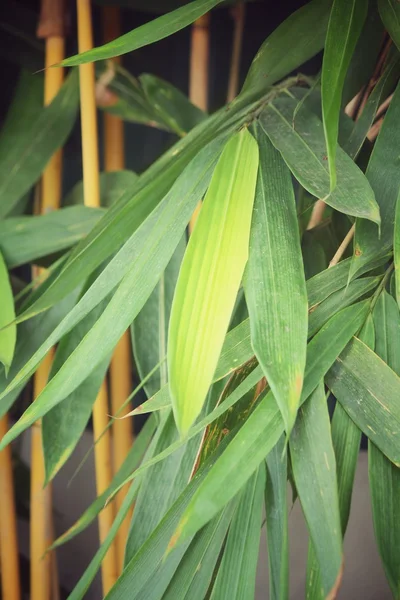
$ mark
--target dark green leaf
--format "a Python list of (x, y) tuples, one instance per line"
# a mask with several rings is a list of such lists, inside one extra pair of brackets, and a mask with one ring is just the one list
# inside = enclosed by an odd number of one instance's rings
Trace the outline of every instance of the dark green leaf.
[[(138, 175), (132, 171), (126, 170), (101, 172), (99, 176), (100, 194), (100, 203), (102, 207), (108, 207), (112, 205), (129, 189), (134, 189)], [(83, 181), (79, 181), (72, 189), (63, 200), (63, 205), (67, 206), (84, 203), (83, 192)]]
[(399, 50), (400, 48), (400, 7), (397, 0), (378, 0), (378, 5), (381, 18), (384, 24), (392, 39), (396, 45)]

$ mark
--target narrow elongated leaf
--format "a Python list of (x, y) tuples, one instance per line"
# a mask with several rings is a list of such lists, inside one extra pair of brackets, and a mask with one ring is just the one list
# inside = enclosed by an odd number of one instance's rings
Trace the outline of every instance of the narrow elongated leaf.
[(400, 48), (400, 8), (398, 2), (395, 0), (378, 0), (379, 13), (384, 24), (393, 41), (396, 45), (399, 50)]
[(336, 473), (336, 462), (331, 437), (329, 415), (322, 380), (311, 396), (301, 407), (289, 442), (292, 468), (297, 489), (310, 534), (320, 567), (321, 579), (324, 597), (328, 597), (337, 584), (341, 574), (342, 560), (342, 541)]
[(262, 464), (258, 470), (251, 478), (242, 491), (239, 498), (239, 502), (230, 527), (220, 567), (211, 593), (210, 600), (238, 600), (244, 598), (253, 598), (255, 591), (256, 570), (258, 561), (259, 543), (265, 482), (265, 468)]
[[(374, 193), (364, 174), (343, 150), (337, 148), (336, 161), (337, 181), (335, 189), (330, 192), (330, 179), (322, 122), (305, 105), (293, 118), (297, 102), (294, 98), (282, 97), (271, 102), (262, 112), (260, 118), (260, 123), (274, 145), (281, 153), (293, 174), (305, 189), (318, 198), (322, 198), (332, 207), (347, 214), (372, 220), (376, 223), (380, 223), (379, 208), (375, 200)], [(378, 235), (378, 229), (375, 225), (374, 229)]]
[[(284, 430), (284, 425), (277, 405), (271, 392), (261, 400), (207, 476), (194, 496), (181, 519), (173, 537), (173, 544), (178, 544), (189, 537), (211, 519), (240, 489), (278, 441)], [(301, 401), (306, 400), (333, 363), (339, 353), (362, 324), (368, 311), (368, 304), (364, 302), (341, 311), (330, 320), (313, 339), (308, 346), (306, 373)]]
[[(343, 537), (347, 527), (350, 510), (351, 499), (356, 468), (358, 460), (361, 438), (361, 432), (339, 403), (337, 402), (335, 408), (331, 428), (332, 442), (335, 454), (341, 527)], [(323, 590), (319, 563), (312, 542), (309, 545), (307, 571), (306, 600), (323, 600), (325, 596)], [(370, 347), (374, 346), (375, 331), (372, 316), (369, 315), (359, 335), (360, 339)]]
[(136, 367), (141, 378), (154, 369), (157, 364), (161, 362), (159, 370), (147, 382), (144, 387), (149, 398), (161, 389), (167, 382), (167, 365), (165, 360), (167, 353), (168, 325), (174, 291), (186, 245), (186, 241), (183, 237), (175, 251), (166, 269), (152, 293), (131, 326), (132, 343)]
[[(13, 321), (15, 317), (14, 300), (6, 265), (0, 252), (0, 292), (1, 300), (0, 323), (0, 328)], [(17, 333), (17, 329), (16, 325), (12, 325), (4, 329), (0, 329), (0, 361), (4, 366), (7, 374), (9, 370), (13, 359), (15, 349)]]
[(185, 5), (157, 18), (110, 42), (101, 46), (64, 60), (60, 64), (64, 66), (74, 66), (103, 59), (107, 59), (127, 53), (165, 38), (189, 25), (223, 0), (195, 0)]
[[(64, 364), (18, 423), (13, 434), (23, 430), (38, 411), (43, 415), (64, 398), (74, 391), (78, 386), (112, 349), (143, 306), (161, 275), (181, 238), (194, 207), (203, 194), (208, 185), (217, 158), (221, 148), (221, 140), (216, 140), (211, 147), (204, 149), (177, 181), (170, 192), (158, 208), (133, 235), (131, 239), (111, 261), (73, 309), (39, 349), (26, 363), (3, 394), (7, 393), (23, 383), (31, 374), (49, 349), (66, 333), (70, 330), (111, 292), (115, 284), (115, 272), (117, 266), (125, 270), (131, 268), (101, 317)], [(95, 357), (88, 366), (87, 356)], [(87, 344), (93, 344), (93, 350), (88, 351)], [(69, 368), (73, 370), (75, 377), (71, 378)], [(60, 380), (64, 380), (64, 385), (60, 385)], [(57, 393), (52, 392), (53, 385)]]
[(33, 262), (41, 258), (69, 248), (81, 240), (92, 228), (104, 213), (103, 209), (90, 208), (82, 206), (78, 206), (58, 210), (41, 216), (28, 216), (12, 217), (0, 222), (0, 246), (9, 269), (26, 263)]
[(258, 150), (256, 142), (247, 129), (243, 129), (227, 143), (215, 170), (198, 219), (182, 263), (171, 311), (168, 345), (169, 384), (176, 423), (181, 433), (186, 433), (200, 412), (213, 377), (234, 306), (248, 254), (250, 228), (258, 164)]
[(303, 382), (306, 354), (308, 319), (306, 286), (301, 251), (295, 201), (290, 172), (279, 153), (273, 146), (261, 128), (257, 125), (256, 136), (260, 152), (260, 160), (250, 238), (249, 258), (245, 279), (245, 292), (250, 318), (252, 345), (282, 413), (288, 435), (292, 429), (297, 413)]
[(285, 447), (285, 439), (283, 435), (266, 458), (267, 472), (265, 491), (265, 504), (268, 551), (269, 577), (269, 584), (270, 600), (289, 600), (289, 563), (287, 485), (288, 474), (287, 463), (287, 453)]
[[(400, 470), (370, 441), (368, 449), (368, 460), (373, 519), (376, 540), (387, 578), (395, 598), (399, 598), (400, 588), (400, 558), (399, 554), (400, 534), (400, 508), (398, 500), (400, 492)], [(400, 376), (400, 316), (398, 307), (395, 300), (384, 290), (378, 299), (373, 313), (376, 333), (376, 353)]]
[(398, 400), (400, 392), (400, 378), (377, 355), (358, 339), (354, 338), (339, 357), (326, 377), (326, 382), (332, 392), (355, 423), (384, 454), (394, 463), (400, 464), (400, 410)]
[(381, 257), (390, 257), (393, 239), (396, 202), (400, 184), (400, 175), (396, 158), (396, 149), (400, 144), (400, 132), (396, 125), (400, 118), (400, 85), (398, 84), (393, 98), (387, 112), (375, 145), (366, 171), (366, 175), (374, 191), (380, 208), (381, 220), (381, 231), (379, 236), (378, 231), (374, 226), (363, 220), (356, 221), (353, 260), (349, 276), (354, 277), (362, 267)]
[(43, 108), (37, 118), (32, 121), (29, 126), (20, 131), (13, 138), (12, 144), (9, 145), (7, 155), (0, 162), (0, 217), (6, 216), (24, 194), (35, 184), (47, 163), (56, 150), (64, 144), (74, 124), (78, 106), (78, 73), (72, 72), (63, 85), (60, 91), (50, 105)]
[(252, 63), (244, 84), (241, 94), (250, 93), (266, 86), (271, 85), (291, 72), (318, 53), (324, 45), (330, 10), (331, 0), (313, 0), (294, 13), (279, 26), (264, 42)]
[(335, 162), (338, 137), (339, 121), (343, 87), (347, 71), (367, 14), (368, 0), (334, 0), (329, 20), (323, 60), (321, 83), (323, 119), (330, 174), (330, 191), (332, 192), (336, 185), (336, 167)]
[[(125, 193), (127, 189), (133, 189), (138, 179), (138, 175), (132, 171), (128, 170), (122, 170), (118, 171), (109, 171), (100, 173), (99, 177), (100, 195), (100, 203), (102, 207), (108, 207), (112, 205)], [(83, 181), (79, 181), (72, 189), (63, 200), (63, 205), (68, 206), (84, 203)]]

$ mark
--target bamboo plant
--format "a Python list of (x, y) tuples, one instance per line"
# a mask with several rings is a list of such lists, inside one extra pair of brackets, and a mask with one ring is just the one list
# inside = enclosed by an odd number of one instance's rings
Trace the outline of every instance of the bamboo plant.
[[(305, 597), (309, 600), (338, 597), (348, 558), (343, 550), (362, 435), (367, 439), (369, 479), (376, 544), (393, 598), (400, 599), (400, 311), (400, 226), (398, 149), (400, 145), (400, 63), (399, 4), (393, 0), (312, 0), (288, 17), (266, 39), (252, 62), (241, 88), (237, 89), (241, 34), (246, 41), (243, 2), (236, 6), (236, 28), (228, 106), (208, 115), (203, 104), (152, 74), (130, 74), (117, 59), (210, 18), (223, 0), (172, 1), (165, 12), (124, 35), (112, 25), (116, 7), (104, 11), (105, 44), (93, 48), (90, 0), (77, 0), (79, 54), (61, 60), (44, 74), (66, 72), (65, 81), (51, 102), (39, 106), (37, 79), (23, 70), (0, 137), (0, 248), (5, 264), (1, 285), (4, 309), (0, 333), (0, 417), (21, 404), (20, 395), (32, 376), (39, 381), (51, 349), (56, 347), (50, 372), (34, 399), (1, 438), (0, 452), (41, 421), (45, 484), (49, 485), (75, 449), (92, 413), (98, 496), (73, 526), (52, 543), (53, 550), (100, 520), (100, 546), (68, 598), (83, 599), (97, 572), (102, 571), (103, 595), (108, 600), (255, 599), (260, 535), (267, 535), (270, 600), (289, 599), (289, 522), (292, 503), (300, 502), (309, 536)], [(23, 202), (47, 168), (48, 161), (64, 144), (81, 109), (83, 181), (64, 194), (60, 211), (31, 215)], [(144, 172), (137, 174), (124, 168), (123, 120), (169, 131), (172, 145)], [(105, 172), (99, 172), (96, 104), (105, 114)], [(47, 277), (22, 282), (15, 266), (47, 266)], [(304, 64), (321, 53), (320, 71), (311, 77), (302, 73)], [(148, 414), (145, 424), (132, 442), (132, 417)], [(132, 390), (130, 365), (133, 358), (139, 382)], [(189, 238), (187, 229), (200, 202), (197, 220)], [(110, 408), (106, 376), (110, 364)], [(139, 392), (148, 398), (137, 406)], [(133, 356), (128, 355), (130, 330)]]

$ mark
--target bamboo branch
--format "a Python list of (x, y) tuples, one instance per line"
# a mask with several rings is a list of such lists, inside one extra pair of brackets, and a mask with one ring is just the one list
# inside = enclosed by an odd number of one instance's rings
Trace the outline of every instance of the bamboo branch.
[(341, 243), (339, 247), (334, 256), (330, 262), (328, 268), (330, 268), (337, 264), (341, 259), (342, 258), (344, 253), (349, 245), (354, 236), (355, 230), (355, 224), (353, 224), (349, 231)]
[[(96, 207), (100, 206), (99, 173), (98, 144), (97, 119), (95, 93), (95, 75), (93, 62), (79, 66), (81, 115), (84, 201), (86, 206)], [(95, 446), (95, 461), (97, 493), (101, 494), (108, 486), (112, 479), (111, 456), (111, 445), (110, 432), (108, 431)], [(90, 0), (77, 0), (78, 28), (78, 41), (79, 53), (93, 48), (93, 41)], [(104, 382), (93, 407), (93, 420), (94, 438), (97, 439), (108, 423), (108, 398), (106, 382)], [(102, 574), (103, 594), (106, 595), (117, 579), (116, 546), (112, 543), (102, 563)], [(114, 514), (114, 506), (111, 502), (99, 515), (99, 529), (100, 543), (103, 542), (112, 525)]]
[(236, 96), (238, 92), (239, 81), (240, 63), (242, 45), (245, 16), (245, 5), (244, 1), (240, 1), (232, 10), (234, 21), (234, 31), (233, 40), (231, 61), (227, 97), (227, 103), (231, 102)]
[[(30, 526), (30, 566), (31, 600), (49, 600), (56, 597), (52, 582), (58, 583), (56, 553), (44, 554), (53, 540), (51, 485), (44, 488), (45, 476), (44, 458), (42, 448), (42, 437), (41, 422), (37, 422), (32, 428), (31, 449), (31, 482), (30, 499), (31, 503)], [(64, 25), (65, 19), (65, 6), (63, 1), (42, 0), (40, 18), (37, 33), (38, 37), (45, 38), (45, 61), (44, 102), (47, 106), (57, 94), (63, 83), (63, 69), (48, 69), (50, 65), (61, 62), (65, 55)], [(59, 207), (61, 198), (62, 174), (62, 152), (60, 149), (50, 160), (42, 176), (37, 212), (44, 214)], [(36, 372), (34, 379), (34, 399), (40, 393), (47, 383), (53, 355), (51, 350)]]
[(307, 230), (311, 230), (322, 222), (323, 216), (326, 206), (325, 200), (319, 199), (314, 204), (313, 208), (309, 222), (307, 226)]
[[(20, 600), (21, 596), (20, 583), (18, 542), (17, 533), (17, 521), (14, 492), (11, 447), (7, 446), (0, 453), (0, 555), (1, 577), (1, 595), (4, 600)], [(8, 432), (8, 418), (6, 414), (0, 420), (0, 440)]]
[[(189, 88), (189, 95), (191, 102), (206, 112), (208, 105), (208, 94), (209, 62), (210, 15), (207, 13), (194, 22), (192, 27), (190, 65)], [(201, 207), (201, 203), (199, 203), (194, 212), (189, 224), (189, 233), (192, 232)]]
[[(120, 413), (122, 417), (130, 412), (131, 408), (129, 404), (119, 413), (120, 409), (129, 395), (131, 388), (131, 348), (129, 332), (127, 331), (118, 343), (111, 361), (110, 368), (111, 407), (114, 414)], [(104, 162), (106, 171), (115, 171), (124, 169), (125, 165), (124, 154), (124, 124), (121, 119), (108, 113), (104, 113)], [(112, 430), (113, 442), (113, 470), (115, 474), (123, 463), (133, 443), (132, 422), (126, 419), (116, 419), (113, 424)], [(103, 8), (104, 31), (104, 43), (110, 41), (121, 35), (120, 12), (118, 7), (107, 6)], [(130, 511), (121, 525), (116, 536), (117, 563), (119, 574), (123, 569), (126, 542), (128, 536), (132, 512)], [(128, 488), (124, 487), (116, 496), (116, 511), (120, 509)], [(119, 62), (120, 56), (114, 61)]]

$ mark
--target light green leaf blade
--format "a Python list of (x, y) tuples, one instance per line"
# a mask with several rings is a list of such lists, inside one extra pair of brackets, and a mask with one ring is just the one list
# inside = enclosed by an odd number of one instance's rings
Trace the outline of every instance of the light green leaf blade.
[(384, 454), (394, 463), (400, 464), (400, 409), (398, 400), (400, 392), (400, 378), (371, 350), (360, 340), (354, 338), (339, 357), (325, 378), (326, 383), (332, 392), (355, 423)]
[[(50, 348), (108, 295), (115, 285), (116, 271), (123, 270), (126, 274), (102, 315), (37, 398), (1, 442), (6, 444), (22, 431), (73, 392), (88, 376), (100, 362), (108, 356), (147, 300), (181, 239), (194, 208), (207, 188), (216, 162), (221, 150), (221, 140), (217, 139), (200, 153), (180, 176), (164, 200), (109, 263), (73, 309), (20, 371), (3, 394), (22, 384), (27, 379)], [(91, 357), (89, 365), (86, 357)]]
[(395, 0), (378, 0), (379, 12), (383, 23), (393, 41), (396, 45), (400, 51), (400, 8), (398, 2)]
[[(378, 548), (389, 583), (394, 597), (398, 599), (400, 592), (400, 558), (399, 554), (400, 542), (400, 507), (399, 503), (400, 485), (400, 469), (391, 462), (373, 443), (369, 441), (368, 452), (368, 462), (372, 509), (375, 534)], [(400, 316), (398, 307), (395, 300), (384, 290), (376, 303), (373, 314), (376, 334), (375, 352), (400, 376)]]
[(173, 301), (169, 329), (168, 350), (169, 383), (176, 423), (181, 433), (186, 433), (200, 412), (213, 377), (234, 306), (248, 254), (250, 228), (258, 165), (258, 150), (256, 142), (247, 129), (243, 129), (229, 140), (225, 147), (216, 167), (182, 263)]
[(249, 257), (244, 284), (247, 304), (249, 312), (252, 346), (280, 408), (289, 435), (295, 421), (303, 383), (306, 354), (308, 319), (308, 304), (295, 201), (290, 172), (279, 153), (273, 146), (261, 128), (257, 125), (256, 136), (260, 153), (260, 161), (251, 227)]
[[(259, 403), (208, 475), (194, 496), (181, 519), (173, 537), (173, 543), (177, 545), (189, 537), (211, 519), (226, 503), (230, 501), (259, 465), (283, 434), (284, 426), (279, 409), (270, 391)], [(313, 339), (308, 346), (306, 373), (302, 396), (302, 402), (311, 394), (351, 337), (360, 327), (367, 316), (368, 304), (364, 302), (341, 311), (330, 320)], [(252, 373), (257, 373), (257, 369)]]
[(251, 93), (265, 86), (270, 86), (293, 71), (320, 51), (324, 45), (330, 10), (331, 0), (313, 0), (294, 13), (279, 26), (264, 42), (253, 61), (245, 81), (241, 94)]
[(167, 382), (167, 365), (165, 359), (167, 352), (168, 326), (175, 287), (186, 246), (186, 241), (184, 236), (179, 243), (166, 269), (146, 303), (132, 324), (131, 329), (132, 344), (136, 368), (141, 379), (154, 368), (161, 361), (159, 370), (147, 382), (144, 387), (149, 398), (158, 392)]
[[(128, 189), (134, 189), (136, 183), (138, 179), (138, 175), (132, 171), (128, 170), (121, 170), (117, 171), (113, 171), (101, 172), (99, 176), (100, 196), (100, 202), (101, 206), (106, 208), (112, 206)], [(63, 206), (70, 206), (78, 204), (84, 204), (83, 181), (79, 181), (69, 192), (63, 200)]]
[(48, 161), (55, 151), (63, 145), (69, 134), (75, 122), (78, 105), (78, 72), (72, 72), (50, 105), (43, 107), (41, 111), (29, 126), (15, 134), (12, 144), (9, 144), (7, 154), (0, 162), (0, 217), (5, 217), (26, 192), (36, 183)]
[(288, 474), (287, 463), (287, 453), (285, 447), (285, 439), (283, 435), (268, 455), (266, 459), (267, 473), (265, 492), (266, 526), (267, 531), (269, 578), (269, 588), (270, 600), (289, 600), (289, 563), (287, 485)]
[(26, 263), (35, 262), (44, 257), (70, 248), (86, 236), (104, 213), (103, 209), (90, 208), (82, 206), (76, 206), (62, 209), (39, 216), (24, 216), (8, 218), (0, 222), (0, 245), (5, 261), (10, 269)]
[[(322, 121), (304, 105), (292, 121), (297, 102), (295, 98), (281, 97), (268, 104), (260, 116), (260, 123), (276, 148), (281, 152), (284, 159), (295, 177), (305, 189), (318, 198), (324, 199), (327, 204), (343, 213), (368, 219), (380, 224), (379, 208), (375, 200), (374, 192), (361, 170), (340, 147), (337, 149), (336, 160), (337, 183), (335, 189), (330, 193), (330, 179)], [(378, 234), (377, 226), (372, 226), (374, 230)]]
[[(12, 290), (6, 265), (0, 252), (0, 290), (1, 300), (0, 323), (0, 329), (14, 320), (15, 316), (14, 300)], [(13, 325), (0, 330), (0, 361), (4, 366), (7, 375), (13, 359), (16, 344), (17, 328), (14, 323)]]
[(63, 60), (59, 65), (66, 66), (74, 66), (103, 59), (107, 59), (122, 55), (158, 41), (167, 37), (189, 25), (223, 0), (195, 0), (185, 5), (157, 18), (110, 42), (101, 46)]
[(251, 478), (240, 493), (238, 505), (230, 526), (221, 562), (211, 594), (210, 600), (241, 600), (245, 598), (254, 598), (258, 557), (265, 479), (265, 468), (262, 464), (258, 470)]
[(339, 116), (341, 105), (343, 88), (347, 71), (367, 14), (368, 0), (334, 0), (331, 11), (328, 27), (323, 60), (321, 82), (323, 121), (327, 149), (330, 179), (330, 191), (332, 192), (336, 185), (336, 167), (335, 163), (339, 128)]
[(341, 577), (342, 559), (342, 534), (340, 521), (339, 504), (336, 473), (336, 463), (331, 436), (329, 415), (322, 380), (311, 396), (301, 407), (289, 443), (293, 474), (300, 501), (320, 567), (321, 579), (324, 597), (328, 597), (337, 586)]
[(381, 220), (381, 229), (380, 237), (377, 228), (363, 220), (356, 221), (356, 227), (354, 243), (354, 253), (349, 277), (354, 277), (364, 266), (381, 257), (386, 258), (391, 255), (393, 240), (396, 203), (400, 185), (400, 173), (398, 167), (396, 150), (400, 144), (400, 132), (397, 124), (400, 118), (400, 85), (398, 84), (394, 95), (387, 112), (366, 170), (366, 175), (373, 189), (380, 208)]

